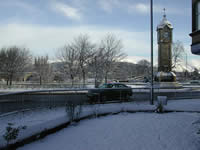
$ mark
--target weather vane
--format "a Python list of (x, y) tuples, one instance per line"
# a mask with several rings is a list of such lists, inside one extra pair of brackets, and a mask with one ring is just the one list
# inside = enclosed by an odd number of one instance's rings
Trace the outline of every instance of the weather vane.
[(164, 8), (163, 11), (164, 11), (164, 15), (163, 15), (165, 19), (166, 17), (166, 8)]

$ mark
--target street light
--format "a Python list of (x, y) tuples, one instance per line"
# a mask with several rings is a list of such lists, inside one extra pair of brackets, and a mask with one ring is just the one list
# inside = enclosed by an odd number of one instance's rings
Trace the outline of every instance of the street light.
[(186, 69), (185, 74), (185, 79), (187, 82), (187, 68), (188, 64), (187, 57), (187, 52), (185, 52), (186, 58), (186, 62), (185, 66), (186, 64), (186, 68), (185, 71)]
[(151, 0), (150, 9), (150, 16), (151, 20), (150, 18), (151, 30), (151, 95), (150, 104), (153, 105), (154, 103), (154, 91), (153, 84), (154, 86), (153, 79), (153, 0)]

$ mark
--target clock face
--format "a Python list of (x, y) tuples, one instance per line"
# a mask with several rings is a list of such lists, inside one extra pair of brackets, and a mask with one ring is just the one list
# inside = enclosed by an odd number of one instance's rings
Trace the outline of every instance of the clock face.
[(168, 39), (169, 37), (169, 33), (168, 32), (164, 32), (164, 38)]

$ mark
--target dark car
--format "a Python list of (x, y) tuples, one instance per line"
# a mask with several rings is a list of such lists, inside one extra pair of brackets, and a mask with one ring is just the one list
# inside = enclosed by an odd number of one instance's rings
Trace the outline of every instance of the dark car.
[(124, 100), (129, 100), (131, 95), (132, 95), (132, 88), (125, 85), (126, 84), (118, 83), (107, 83), (102, 85), (98, 88), (88, 90), (88, 92), (87, 96), (89, 97), (89, 101), (90, 103), (103, 102), (107, 101)]
[(190, 84), (195, 84), (196, 85), (200, 84), (200, 81), (196, 80), (192, 80), (191, 82), (190, 80)]

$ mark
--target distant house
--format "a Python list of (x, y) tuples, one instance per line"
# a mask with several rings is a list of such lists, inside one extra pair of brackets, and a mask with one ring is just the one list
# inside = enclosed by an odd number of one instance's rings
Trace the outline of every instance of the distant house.
[(192, 39), (191, 51), (193, 54), (200, 55), (200, 0), (192, 0), (192, 33), (189, 35), (193, 38)]

